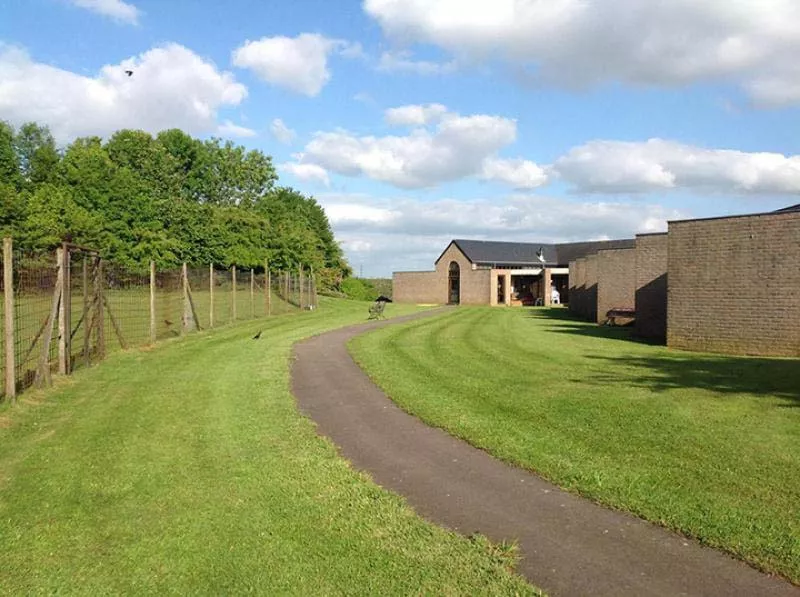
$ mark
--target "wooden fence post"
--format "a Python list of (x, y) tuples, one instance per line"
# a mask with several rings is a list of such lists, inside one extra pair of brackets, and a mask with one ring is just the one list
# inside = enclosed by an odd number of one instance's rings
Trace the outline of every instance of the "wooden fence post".
[(68, 338), (70, 331), (70, 327), (67, 321), (66, 286), (68, 257), (69, 253), (65, 243), (56, 252), (58, 265), (57, 276), (57, 284), (62, 290), (58, 311), (58, 371), (60, 375), (67, 375), (69, 355), (68, 350)]
[(150, 300), (149, 305), (150, 327), (150, 343), (154, 345), (157, 339), (156, 316), (156, 266), (154, 261), (150, 261)]
[(214, 328), (214, 267), (211, 263), (209, 266), (209, 328)]
[(189, 303), (188, 290), (188, 272), (187, 265), (184, 261), (181, 270), (182, 305), (181, 328), (181, 334), (184, 334), (190, 330), (192, 322), (191, 311), (191, 307)]
[(14, 296), (13, 273), (13, 242), (11, 238), (4, 238), (3, 243), (4, 284), (4, 337), (5, 359), (5, 395), (13, 404), (16, 400), (16, 378), (14, 320)]
[(91, 326), (89, 320), (89, 281), (88, 258), (84, 253), (82, 268), (82, 286), (83, 302), (82, 319), (84, 328), (83, 347), (83, 352), (84, 362), (87, 367), (90, 365), (90, 340)]
[(271, 315), (271, 279), (268, 260), (265, 260), (265, 307), (266, 315), (269, 316)]
[(288, 270), (285, 273), (285, 289), (284, 298), (286, 306), (286, 311), (288, 312), (290, 308), (289, 306), (290, 304), (290, 274)]
[(310, 300), (310, 309), (316, 309), (317, 305), (317, 300), (315, 288), (314, 273), (313, 264), (310, 267), (310, 273), (308, 281), (308, 289)]
[(236, 288), (237, 284), (236, 277), (236, 267), (235, 264), (232, 268), (232, 318), (235, 323), (237, 316), (237, 307)]
[(254, 270), (252, 267), (250, 270), (250, 318), (253, 319), (255, 318), (255, 296), (254, 289), (255, 291), (254, 280)]
[(303, 268), (302, 263), (299, 267), (298, 279), (299, 293), (299, 303), (301, 311), (304, 310), (303, 295)]
[(104, 303), (105, 299), (104, 294), (104, 270), (102, 258), (97, 258), (96, 281), (95, 279), (96, 301), (97, 333), (97, 349), (99, 360), (104, 360), (106, 352), (105, 347)]

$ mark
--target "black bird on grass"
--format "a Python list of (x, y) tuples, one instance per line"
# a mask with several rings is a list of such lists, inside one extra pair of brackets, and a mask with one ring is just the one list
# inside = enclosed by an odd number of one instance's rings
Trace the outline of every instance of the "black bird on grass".
[(257, 340), (261, 337), (262, 333), (262, 330), (257, 331), (259, 332), (251, 339)]

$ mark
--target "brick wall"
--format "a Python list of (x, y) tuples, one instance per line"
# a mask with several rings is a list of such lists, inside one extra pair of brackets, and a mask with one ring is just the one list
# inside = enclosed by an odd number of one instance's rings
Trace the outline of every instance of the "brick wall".
[(585, 267), (583, 298), (581, 302), (581, 316), (590, 321), (597, 321), (598, 275), (598, 258), (597, 254), (586, 256)]
[(607, 249), (597, 252), (597, 293), (595, 318), (598, 323), (606, 321), (608, 311), (615, 308), (634, 308), (636, 285), (636, 249)]
[(667, 310), (667, 258), (668, 236), (665, 232), (661, 234), (645, 234), (636, 236), (636, 285), (635, 298), (636, 318), (635, 327), (637, 336), (662, 342), (666, 342)]
[(460, 303), (467, 305), (490, 305), (493, 290), (491, 270), (473, 270), (471, 263), (455, 245), (451, 244), (436, 265), (436, 270), (431, 272), (394, 272), (393, 277), (393, 298), (396, 302), (407, 303), (425, 303), (446, 304), (448, 300), (449, 265), (453, 260), (460, 265)]
[(447, 296), (446, 279), (442, 281), (439, 272), (393, 272), (393, 300), (398, 303), (431, 304), (442, 304), (447, 302)]
[(789, 212), (717, 219), (669, 223), (668, 248), (668, 269), (669, 273), (667, 338), (669, 347), (684, 349), (744, 354), (800, 357), (800, 213)]
[(569, 263), (569, 281), (570, 287), (568, 308), (571, 312), (577, 315), (582, 315), (582, 307), (585, 296), (585, 258), (580, 258)]

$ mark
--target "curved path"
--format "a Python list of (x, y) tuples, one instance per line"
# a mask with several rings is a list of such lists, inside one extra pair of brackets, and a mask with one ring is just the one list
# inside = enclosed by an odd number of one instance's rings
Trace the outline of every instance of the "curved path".
[(417, 512), (428, 519), (465, 534), (478, 531), (495, 541), (517, 539), (523, 556), (518, 568), (526, 578), (552, 595), (607, 595), (615, 597), (653, 595), (773, 596), (800, 597), (800, 588), (762, 573), (722, 553), (621, 512), (613, 511), (563, 491), (529, 472), (508, 465), (438, 429), (432, 428), (398, 408), (356, 365), (345, 348), (348, 339), (380, 326), (438, 313), (434, 311), (388, 321), (352, 326), (308, 339), (295, 346), (291, 385), (301, 410), (317, 422), (320, 432), (333, 440), (342, 454), (357, 468), (368, 472), (377, 483), (406, 497)]

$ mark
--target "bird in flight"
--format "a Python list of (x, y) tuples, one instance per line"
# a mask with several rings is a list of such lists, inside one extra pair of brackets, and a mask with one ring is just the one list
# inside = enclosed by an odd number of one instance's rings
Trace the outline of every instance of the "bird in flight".
[(130, 77), (133, 75), (133, 71), (131, 70), (126, 70), (124, 71), (127, 76)]

